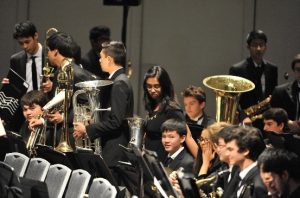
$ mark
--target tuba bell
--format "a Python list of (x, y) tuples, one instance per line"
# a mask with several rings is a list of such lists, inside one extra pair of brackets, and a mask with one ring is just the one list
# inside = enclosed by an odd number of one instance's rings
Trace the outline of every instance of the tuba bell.
[(228, 75), (217, 75), (208, 77), (203, 80), (203, 84), (214, 91), (216, 95), (216, 121), (218, 122), (223, 121), (228, 123), (235, 124), (236, 116), (236, 112), (239, 101), (239, 96), (240, 98), (241, 93), (250, 91), (254, 89), (255, 87), (254, 83), (244, 78), (236, 76)]

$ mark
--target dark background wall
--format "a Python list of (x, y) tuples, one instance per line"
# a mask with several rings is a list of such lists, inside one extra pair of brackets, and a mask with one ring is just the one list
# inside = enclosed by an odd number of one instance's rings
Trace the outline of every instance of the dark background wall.
[[(142, 0), (141, 6), (129, 8), (127, 32), (127, 43), (128, 57), (131, 61), (133, 69), (132, 82), (135, 94), (135, 113), (144, 117), (144, 108), (142, 102), (142, 92), (141, 87), (145, 71), (153, 64), (163, 65), (170, 75), (173, 81), (179, 101), (181, 100), (180, 92), (186, 87), (191, 84), (203, 87), (202, 80), (208, 76), (228, 73), (229, 66), (248, 56), (245, 39), (247, 33), (254, 27), (263, 30), (267, 35), (269, 40), (267, 53), (265, 57), (278, 65), (279, 69), (279, 84), (286, 81), (283, 77), (284, 72), (291, 72), (290, 63), (295, 54), (300, 53), (300, 43), (299, 39), (300, 31), (300, 0), (294, 0), (228, 0), (224, 1), (212, 0)], [(13, 40), (12, 34), (15, 23), (29, 19), (35, 23), (38, 29), (41, 43), (44, 43), (45, 33), (48, 28), (54, 27), (61, 31), (70, 33), (81, 46), (83, 55), (89, 50), (88, 32), (91, 27), (102, 24), (111, 27), (112, 39), (121, 40), (123, 10), (122, 6), (104, 6), (102, 0), (0, 0), (0, 75), (1, 79), (6, 76), (9, 64), (9, 59), (12, 54), (20, 50), (17, 42)], [(212, 91), (205, 88), (208, 95), (207, 110), (211, 116), (215, 114), (214, 106), (215, 98)]]

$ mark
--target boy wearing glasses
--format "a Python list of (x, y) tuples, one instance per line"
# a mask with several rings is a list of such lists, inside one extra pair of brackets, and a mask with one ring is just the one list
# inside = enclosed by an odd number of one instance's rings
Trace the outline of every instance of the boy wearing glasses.
[(161, 127), (162, 135), (162, 143), (168, 155), (164, 162), (164, 165), (172, 170), (177, 170), (181, 167), (184, 168), (184, 172), (192, 173), (193, 171), (193, 167), (194, 159), (188, 151), (184, 148), (183, 144), (184, 144), (187, 132), (186, 131), (186, 127), (185, 122), (179, 120), (173, 119), (169, 119), (164, 122)]

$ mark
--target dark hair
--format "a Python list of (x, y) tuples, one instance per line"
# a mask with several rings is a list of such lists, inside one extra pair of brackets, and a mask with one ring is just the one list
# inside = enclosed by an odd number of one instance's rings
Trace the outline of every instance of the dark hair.
[(227, 143), (233, 140), (235, 140), (237, 145), (239, 148), (239, 152), (243, 152), (247, 150), (249, 151), (248, 158), (254, 161), (256, 161), (258, 157), (262, 152), (265, 148), (265, 145), (262, 137), (258, 128), (252, 127), (235, 126), (233, 127), (232, 128), (231, 133), (226, 136), (224, 140)]
[(106, 40), (110, 40), (110, 29), (106, 26), (96, 26), (92, 28), (89, 32), (89, 39), (92, 40), (96, 40), (100, 37), (102, 39)]
[(251, 31), (247, 36), (246, 40), (248, 45), (250, 45), (252, 41), (256, 39), (260, 39), (264, 41), (266, 44), (267, 42), (267, 37), (265, 33), (261, 30), (253, 30), (255, 31)]
[(231, 133), (232, 129), (236, 127), (235, 125), (231, 125), (229, 124), (223, 128), (217, 133), (214, 134), (214, 136), (213, 134), (211, 138), (212, 142), (217, 143), (218, 143), (218, 139), (221, 138), (225, 140)]
[(152, 66), (152, 67), (148, 69), (144, 76), (143, 88), (144, 90), (144, 97), (145, 107), (148, 112), (152, 112), (157, 104), (158, 102), (152, 99), (149, 94), (147, 90), (147, 85), (146, 81), (150, 78), (156, 78), (158, 81), (161, 87), (161, 97), (159, 102), (164, 103), (163, 105), (167, 104), (171, 102), (175, 102), (175, 97), (174, 88), (170, 78), (167, 72), (163, 67), (159, 66)]
[(102, 49), (103, 53), (113, 58), (113, 59), (115, 63), (116, 64), (124, 67), (125, 66), (126, 58), (126, 49), (124, 45), (121, 41), (109, 41), (111, 42), (106, 42), (102, 43)]
[(296, 154), (289, 151), (283, 149), (269, 148), (268, 148), (259, 156), (258, 161), (258, 168), (259, 166), (262, 172), (271, 172), (275, 173), (281, 176), (283, 172), (286, 171), (288, 172), (290, 177), (297, 181), (300, 181), (300, 168), (299, 170), (300, 162), (300, 158)]
[(75, 42), (71, 36), (63, 32), (54, 32), (47, 40), (47, 45), (50, 49), (51, 50), (57, 49), (62, 56), (69, 58), (73, 58), (74, 56), (74, 48)]
[(32, 90), (25, 94), (21, 99), (21, 105), (22, 109), (25, 105), (31, 106), (35, 104), (36, 104), (42, 107), (45, 106), (48, 101), (48, 99), (47, 94), (40, 90)]
[(73, 42), (73, 44), (71, 46), (73, 52), (71, 53), (73, 53), (73, 57), (74, 61), (77, 65), (81, 64), (81, 48), (77, 43)]
[(284, 109), (280, 108), (271, 108), (269, 109), (263, 113), (263, 118), (267, 120), (273, 120), (278, 124), (279, 124), (283, 123), (284, 125), (284, 129), (288, 129), (288, 115), (286, 111)]
[(175, 131), (181, 136), (185, 135), (187, 134), (186, 127), (186, 123), (184, 121), (172, 118), (173, 119), (169, 119), (164, 122), (163, 123), (161, 127), (161, 129), (162, 133), (166, 131)]
[(34, 24), (30, 21), (24, 21), (26, 22), (21, 22), (16, 24), (15, 27), (15, 29), (13, 34), (13, 38), (16, 39), (23, 37), (34, 37), (35, 33), (37, 33), (37, 30)]
[(204, 91), (201, 87), (198, 87), (191, 85), (185, 89), (182, 93), (182, 96), (185, 97), (192, 97), (196, 98), (199, 102), (200, 103), (205, 102), (206, 100), (206, 95)]
[(300, 63), (300, 54), (297, 54), (294, 58), (291, 64), (292, 69), (294, 72), (294, 70), (296, 63)]

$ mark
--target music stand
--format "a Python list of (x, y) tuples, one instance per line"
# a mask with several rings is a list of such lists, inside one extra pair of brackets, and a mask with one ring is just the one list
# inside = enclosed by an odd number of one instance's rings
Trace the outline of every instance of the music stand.
[[(162, 195), (163, 195), (163, 193), (167, 194), (167, 197), (172, 196), (176, 198), (178, 197), (177, 193), (175, 192), (173, 187), (169, 180), (166, 172), (163, 165), (158, 159), (156, 152), (147, 150), (145, 150), (143, 157), (145, 160), (148, 166), (152, 172), (154, 176), (154, 183)], [(155, 182), (156, 178), (158, 180), (159, 184), (161, 184), (162, 189), (160, 191), (160, 186)], [(164, 192), (161, 191), (163, 190)]]
[(38, 144), (36, 150), (37, 157), (38, 157), (42, 158), (46, 160), (51, 164), (61, 164), (66, 166), (73, 170), (75, 167), (76, 169), (76, 164), (70, 162), (69, 158), (65, 153), (59, 152), (53, 149), (51, 146), (43, 145)]
[[(139, 195), (139, 197), (144, 197), (144, 183), (145, 183), (149, 181), (153, 182), (154, 175), (152, 173), (150, 169), (142, 155), (142, 153), (138, 148), (134, 146), (130, 148), (124, 147), (123, 145), (119, 145), (128, 160), (129, 160), (131, 164), (126, 166), (131, 166), (138, 169), (139, 174), (138, 175), (137, 188), (138, 186), (137, 192)], [(127, 165), (123, 162), (121, 162), (119, 161), (120, 165), (121, 164)], [(134, 191), (135, 190), (131, 189), (132, 193), (134, 193)]]
[(20, 135), (10, 131), (6, 131), (6, 136), (1, 136), (0, 139), (0, 160), (3, 161), (6, 154), (6, 153), (17, 152), (21, 153), (27, 156), (28, 156), (28, 152), (26, 148), (25, 142), (23, 140), (22, 136), (20, 136)]

